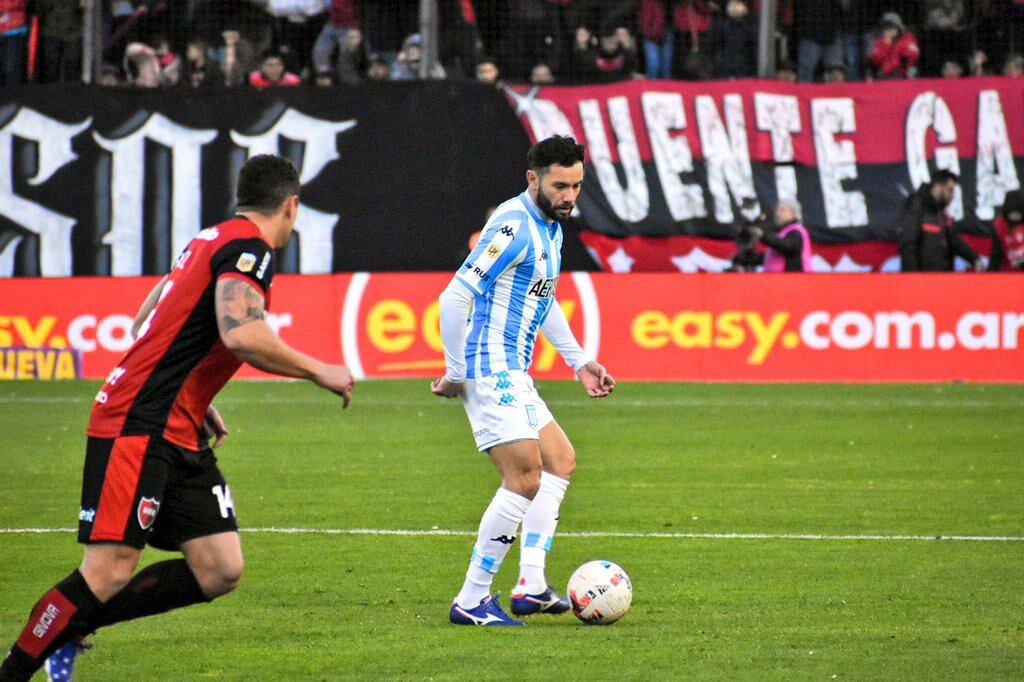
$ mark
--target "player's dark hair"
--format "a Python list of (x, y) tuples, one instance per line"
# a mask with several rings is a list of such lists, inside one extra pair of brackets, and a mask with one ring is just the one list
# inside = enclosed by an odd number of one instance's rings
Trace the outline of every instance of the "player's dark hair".
[(555, 135), (541, 141), (534, 145), (528, 152), (528, 168), (539, 173), (553, 165), (557, 165), (569, 168), (578, 163), (584, 163), (585, 150), (583, 145), (578, 144), (573, 137)]
[(237, 212), (253, 211), (269, 215), (275, 213), (288, 197), (300, 194), (299, 174), (292, 162), (282, 156), (264, 154), (251, 157), (239, 171), (236, 196)]
[(957, 174), (947, 169), (937, 169), (932, 175), (932, 185), (944, 184), (951, 181), (957, 184), (960, 184), (960, 179)]

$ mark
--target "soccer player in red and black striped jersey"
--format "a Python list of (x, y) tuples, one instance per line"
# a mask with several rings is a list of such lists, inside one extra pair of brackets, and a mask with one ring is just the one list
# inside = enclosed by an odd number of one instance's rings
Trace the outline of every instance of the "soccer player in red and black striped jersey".
[[(27, 624), (0, 668), (0, 681), (27, 680), (45, 663), (52, 678), (70, 679), (70, 670), (59, 669), (72, 660), (81, 637), (101, 627), (214, 599), (236, 588), (244, 565), (231, 491), (219, 469), (209, 441), (217, 448), (229, 432), (210, 402), (244, 361), (271, 374), (307, 379), (349, 401), (354, 378), (346, 367), (326, 364), (286, 346), (264, 321), (274, 269), (273, 250), (288, 243), (295, 225), (300, 187), (296, 168), (284, 158), (263, 154), (247, 161), (239, 173), (236, 217), (199, 233), (144, 302), (134, 322), (135, 341), (97, 394), (89, 422), (78, 539), (86, 545), (82, 565), (50, 590), (34, 605)], [(145, 544), (182, 553), (183, 558), (154, 563), (132, 577)]]

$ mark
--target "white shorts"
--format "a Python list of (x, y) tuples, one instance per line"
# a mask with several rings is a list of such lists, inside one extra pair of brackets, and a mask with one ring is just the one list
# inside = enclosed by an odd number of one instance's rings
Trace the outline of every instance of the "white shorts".
[(472, 428), (477, 447), (482, 452), (492, 447), (520, 440), (539, 440), (539, 430), (553, 421), (553, 416), (536, 390), (532, 378), (522, 371), (512, 370), (486, 377), (465, 380), (463, 402)]

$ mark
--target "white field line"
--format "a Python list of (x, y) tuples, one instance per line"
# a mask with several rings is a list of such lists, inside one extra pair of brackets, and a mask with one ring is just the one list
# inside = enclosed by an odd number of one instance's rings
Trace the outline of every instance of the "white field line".
[[(688, 533), (608, 531), (559, 532), (558, 537), (569, 538), (682, 539), (711, 540), (774, 540), (857, 541), (1006, 542), (1024, 542), (1024, 536), (940, 535), (837, 534), (787, 533)], [(413, 537), (436, 536), (475, 537), (477, 532), (464, 530), (436, 529), (309, 528), (297, 527), (250, 527), (239, 529), (244, 533), (300, 535), (389, 536), (406, 536)], [(0, 528), (0, 534), (47, 534), (76, 532), (75, 528)]]
[[(1012, 399), (1004, 402), (1000, 401), (941, 399), (928, 400), (916, 399), (840, 400), (816, 399), (811, 400), (739, 399), (695, 398), (665, 399), (622, 399), (615, 397), (601, 403), (607, 406), (641, 409), (656, 408), (758, 408), (786, 407), (831, 408), (948, 408), (952, 409), (967, 408), (979, 409), (1024, 406), (1024, 401)], [(412, 398), (404, 397), (400, 399), (362, 398), (356, 395), (351, 406), (388, 407), (399, 409), (437, 407), (456, 403), (434, 398)], [(307, 397), (281, 398), (262, 397), (255, 399), (221, 397), (214, 400), (216, 405), (331, 405), (330, 398), (311, 398)], [(69, 404), (91, 405), (91, 398), (66, 396), (53, 397), (31, 396), (0, 396), (0, 404), (50, 405)], [(582, 394), (579, 399), (554, 399), (545, 401), (549, 406), (562, 407), (577, 407), (588, 402)]]

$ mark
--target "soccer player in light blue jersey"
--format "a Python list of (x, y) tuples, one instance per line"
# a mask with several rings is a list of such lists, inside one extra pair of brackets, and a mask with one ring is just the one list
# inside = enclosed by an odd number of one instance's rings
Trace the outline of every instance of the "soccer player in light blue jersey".
[(484, 513), (464, 584), (450, 609), (451, 623), (470, 625), (517, 626), (524, 624), (506, 614), (489, 588), (517, 534), (522, 536), (519, 580), (511, 595), (513, 615), (567, 612), (569, 604), (549, 587), (545, 574), (546, 556), (552, 545), (562, 501), (575, 465), (575, 450), (537, 392), (528, 371), (537, 335), (540, 330), (573, 369), (587, 393), (594, 398), (609, 396), (616, 382), (596, 360), (587, 357), (575, 338), (555, 297), (561, 262), (562, 229), (559, 221), (568, 218), (575, 206), (584, 179), (584, 148), (571, 138), (555, 136), (537, 143), (528, 153), (527, 190), (497, 207), (482, 233), (481, 239), (440, 297), (440, 318), (446, 358), (446, 374), (431, 384), (434, 394), (449, 398), (462, 397), (478, 449), (488, 454), (501, 475), (501, 485)]

